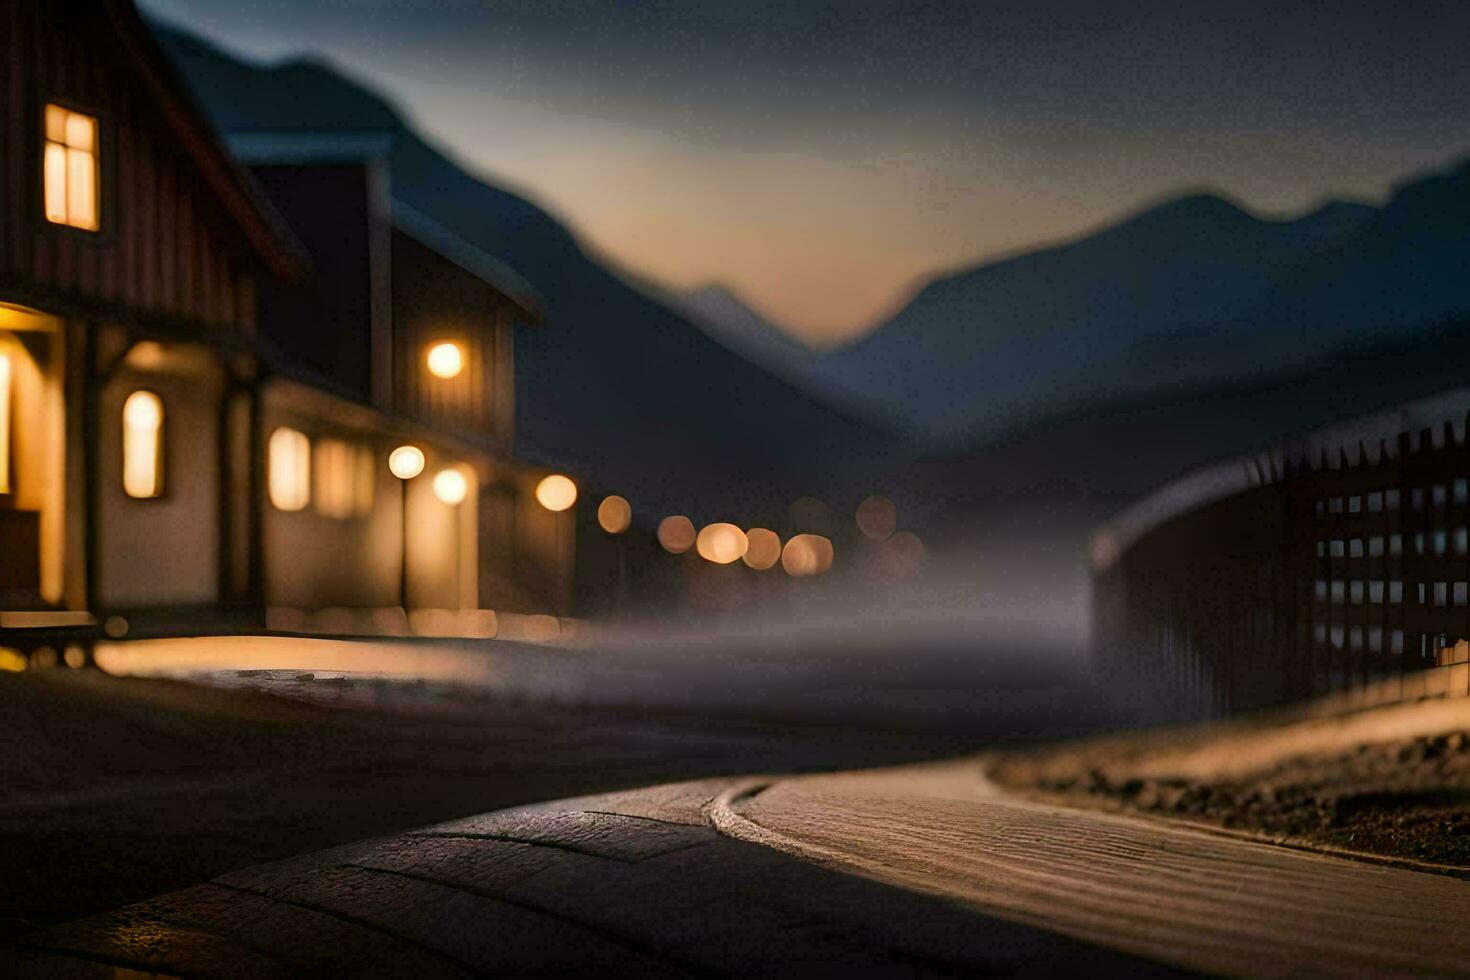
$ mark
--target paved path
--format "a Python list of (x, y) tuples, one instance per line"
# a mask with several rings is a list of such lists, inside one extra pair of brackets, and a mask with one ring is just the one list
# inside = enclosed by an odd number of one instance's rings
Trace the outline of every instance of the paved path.
[(705, 809), (732, 784), (712, 780), (504, 811), (250, 869), (116, 912), (56, 927), (27, 939), (14, 964), (21, 974), (104, 976), (116, 966), (194, 976), (261, 977), (295, 974), (446, 976), (489, 974), (782, 975), (953, 975), (986, 972), (1033, 974), (1159, 972), (1155, 967), (1074, 940), (804, 862), (774, 850), (720, 835), (708, 822)]
[(1142, 820), (1014, 801), (995, 794), (973, 761), (871, 772), (772, 780), (711, 780), (507, 810), (249, 869), (136, 906), (31, 935), (16, 954), (22, 971), (103, 974), (113, 965), (203, 976), (269, 976), (303, 972), (438, 975), (545, 972), (728, 975), (1034, 973), (1196, 970), (1237, 974), (1462, 975), (1470, 961), (1470, 885), (1457, 879), (1335, 859)]
[(1465, 975), (1470, 972), (1470, 882), (1386, 865), (1355, 862), (1142, 819), (1037, 804), (1004, 797), (986, 783), (973, 761), (783, 780), (753, 795), (729, 791), (711, 811), (725, 833), (890, 884), (942, 896), (981, 910), (1190, 969), (1237, 975)]

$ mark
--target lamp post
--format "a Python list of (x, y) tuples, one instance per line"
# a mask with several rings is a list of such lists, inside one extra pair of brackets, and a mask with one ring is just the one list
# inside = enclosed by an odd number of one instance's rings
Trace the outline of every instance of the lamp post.
[(459, 467), (453, 466), (438, 471), (433, 480), (432, 488), (437, 500), (454, 510), (453, 534), (455, 543), (454, 555), (455, 603), (458, 608), (465, 608), (461, 592), (463, 583), (462, 566), (464, 557), (463, 542), (464, 530), (461, 524), (462, 518), (459, 506), (466, 498), (468, 491), (468, 480)]
[(401, 554), (400, 577), (400, 603), (406, 616), (408, 612), (407, 590), (408, 586), (408, 482), (419, 475), (423, 471), (425, 464), (424, 454), (418, 447), (407, 444), (394, 449), (389, 457), (389, 468), (393, 475), (400, 480), (401, 490)]
[(610, 495), (603, 500), (599, 506), (597, 516), (599, 524), (605, 533), (613, 538), (616, 550), (618, 583), (617, 590), (617, 609), (621, 613), (626, 601), (626, 569), (624, 539), (623, 535), (631, 525), (631, 506), (626, 499), (618, 495)]
[(574, 542), (570, 541), (573, 530), (568, 520), (559, 515), (571, 508), (576, 502), (578, 495), (576, 484), (569, 478), (560, 474), (551, 474), (541, 479), (535, 490), (535, 496), (539, 504), (547, 511), (555, 514), (553, 533), (555, 537), (557, 553), (558, 593), (556, 600), (559, 613), (569, 603), (574, 587)]

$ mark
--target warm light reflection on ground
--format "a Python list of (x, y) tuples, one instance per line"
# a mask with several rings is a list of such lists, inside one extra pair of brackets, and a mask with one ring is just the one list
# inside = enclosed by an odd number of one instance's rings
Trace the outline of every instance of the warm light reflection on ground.
[(112, 674), (166, 675), (219, 670), (271, 670), (340, 673), (396, 678), (473, 683), (491, 680), (491, 663), (475, 649), (439, 645), (271, 636), (219, 636), (195, 638), (174, 638), (97, 644), (94, 657), (100, 669)]

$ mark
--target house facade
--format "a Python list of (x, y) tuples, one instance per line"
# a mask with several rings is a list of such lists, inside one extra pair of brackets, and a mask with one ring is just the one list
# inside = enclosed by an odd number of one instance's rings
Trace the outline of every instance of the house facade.
[[(106, 625), (113, 634), (260, 628), (273, 608), (307, 616), (324, 608), (567, 611), (575, 517), (536, 505), (535, 486), (545, 474), (511, 460), (513, 322), (536, 319), (535, 300), (489, 258), (386, 206), (387, 175), (369, 147), (302, 158), (299, 147), (237, 158), (217, 139), (128, 0), (60, 4), (19, 0), (0, 6), (0, 321), (0, 648), (69, 629), (85, 640)], [(388, 460), (402, 446), (418, 451), (421, 467), (411, 476)]]
[(117, 608), (220, 620), (255, 603), (260, 555), (250, 512), (257, 308), (262, 280), (305, 275), (305, 260), (215, 140), (129, 3), (53, 4), (17, 1), (0, 10), (0, 89), (5, 95), (0, 137), (0, 192), (5, 195), (0, 233), (0, 467), (5, 476), (0, 505), (0, 626), (83, 622), (89, 612)]

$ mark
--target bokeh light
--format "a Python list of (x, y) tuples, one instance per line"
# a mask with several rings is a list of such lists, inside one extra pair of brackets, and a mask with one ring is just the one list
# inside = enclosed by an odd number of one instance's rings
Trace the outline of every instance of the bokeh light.
[(772, 567), (781, 559), (782, 549), (780, 537), (774, 532), (765, 528), (753, 528), (746, 532), (747, 548), (742, 558), (746, 565), (757, 570), (766, 570)]
[(708, 525), (699, 532), (696, 543), (697, 550), (700, 556), (716, 564), (729, 564), (738, 560), (745, 554), (747, 547), (747, 537), (739, 527), (728, 523), (714, 523)]
[(890, 499), (880, 495), (866, 497), (858, 507), (855, 515), (858, 526), (863, 535), (870, 539), (877, 541), (887, 540), (896, 531), (897, 519), (896, 508)]
[(600, 503), (597, 514), (598, 523), (605, 532), (616, 535), (624, 532), (631, 526), (631, 504), (624, 498), (617, 495), (610, 495)]
[(452, 506), (460, 504), (466, 497), (468, 489), (468, 482), (463, 472), (454, 466), (440, 471), (435, 475), (432, 486), (435, 495), (442, 503)]
[(426, 359), (428, 370), (437, 378), (450, 379), (459, 375), (463, 369), (463, 354), (458, 344), (451, 342), (443, 342), (435, 345), (428, 351)]
[(393, 450), (389, 457), (389, 468), (393, 475), (402, 480), (412, 479), (417, 476), (423, 471), (425, 464), (425, 458), (423, 452), (414, 445), (404, 445)]
[(831, 568), (834, 557), (834, 550), (831, 541), (824, 536), (812, 534), (799, 534), (789, 540), (783, 550), (781, 559), (784, 570), (793, 577), (809, 577), (823, 574)]
[(892, 535), (882, 546), (881, 559), (882, 568), (886, 574), (895, 579), (909, 577), (917, 573), (923, 561), (925, 549), (921, 539), (912, 532), (904, 531)]
[(688, 551), (695, 544), (696, 536), (694, 525), (690, 519), (681, 515), (674, 515), (662, 519), (657, 530), (657, 537), (660, 544), (668, 553), (681, 554)]
[(538, 501), (545, 509), (554, 512), (565, 511), (574, 505), (577, 499), (577, 489), (575, 483), (568, 477), (558, 474), (553, 474), (542, 479), (536, 488), (535, 494)]

